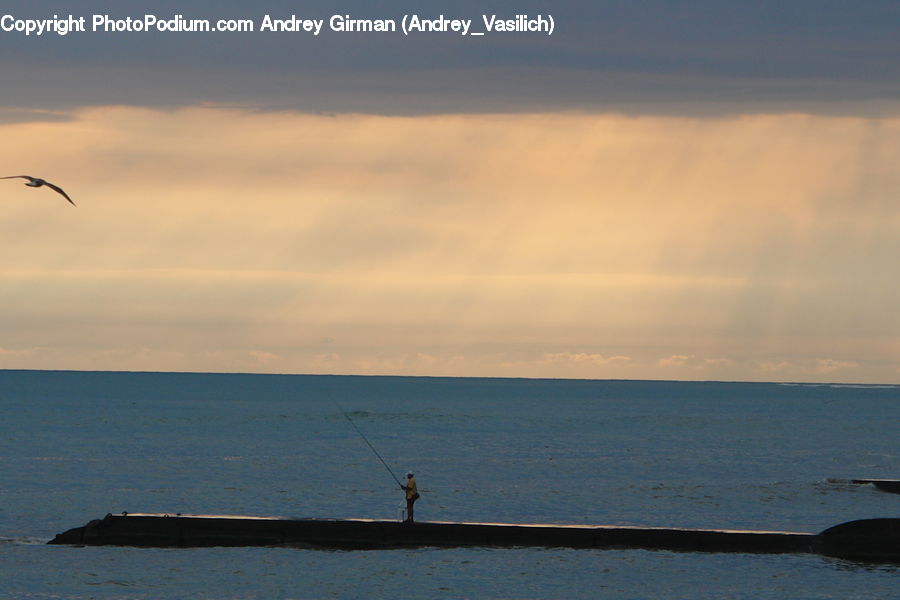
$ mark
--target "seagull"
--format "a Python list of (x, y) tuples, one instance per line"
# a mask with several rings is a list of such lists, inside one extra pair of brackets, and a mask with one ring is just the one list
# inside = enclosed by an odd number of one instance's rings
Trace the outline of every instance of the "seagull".
[(24, 185), (37, 188), (42, 186), (46, 186), (60, 194), (70, 203), (74, 206), (76, 205), (63, 189), (43, 179), (25, 175), (0, 177), (0, 179), (21, 178), (30, 180)]

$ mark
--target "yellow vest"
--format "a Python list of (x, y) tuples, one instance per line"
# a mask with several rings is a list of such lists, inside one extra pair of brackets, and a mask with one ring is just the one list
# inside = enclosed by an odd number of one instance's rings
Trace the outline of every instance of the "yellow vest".
[(407, 480), (406, 489), (406, 498), (411, 499), (417, 492), (417, 487), (416, 482), (414, 477)]

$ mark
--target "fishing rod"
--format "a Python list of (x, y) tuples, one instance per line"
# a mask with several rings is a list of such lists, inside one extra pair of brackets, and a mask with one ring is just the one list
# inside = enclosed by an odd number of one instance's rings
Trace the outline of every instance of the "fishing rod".
[(394, 480), (401, 488), (404, 487), (386, 462), (363, 433), (352, 420), (348, 414), (329, 393), (329, 397), (335, 405), (372, 451), (388, 471)]

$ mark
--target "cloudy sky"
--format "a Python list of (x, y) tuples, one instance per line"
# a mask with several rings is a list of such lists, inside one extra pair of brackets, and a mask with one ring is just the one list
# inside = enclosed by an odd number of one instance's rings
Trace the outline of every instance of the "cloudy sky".
[[(19, 179), (0, 180), (0, 368), (272, 372), (899, 383), (900, 379), (900, 207), (900, 5), (896, 2), (793, 1), (391, 2), (157, 2), (31, 2), (5, 1), (0, 12), (0, 153), (1, 175), (35, 174), (65, 187), (77, 209), (50, 190), (26, 188)], [(331, 15), (402, 22), (404, 15), (469, 20), (482, 37), (449, 32), (347, 33), (329, 29)], [(254, 23), (253, 32), (91, 31), (94, 16), (142, 22), (148, 13), (160, 21), (240, 19)], [(554, 33), (486, 32), (483, 17), (519, 15), (553, 17)], [(265, 16), (324, 21), (321, 33), (259, 31)], [(24, 34), (24, 26), (55, 18), (85, 18), (86, 32)]]

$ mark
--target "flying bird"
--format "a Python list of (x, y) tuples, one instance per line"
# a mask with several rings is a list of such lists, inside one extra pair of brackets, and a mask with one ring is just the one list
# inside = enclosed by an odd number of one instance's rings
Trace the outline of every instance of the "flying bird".
[(29, 180), (29, 181), (23, 185), (36, 188), (46, 186), (60, 194), (70, 203), (74, 206), (76, 206), (74, 202), (66, 193), (63, 189), (43, 179), (25, 175), (14, 176), (0, 177), (0, 179), (21, 178)]

